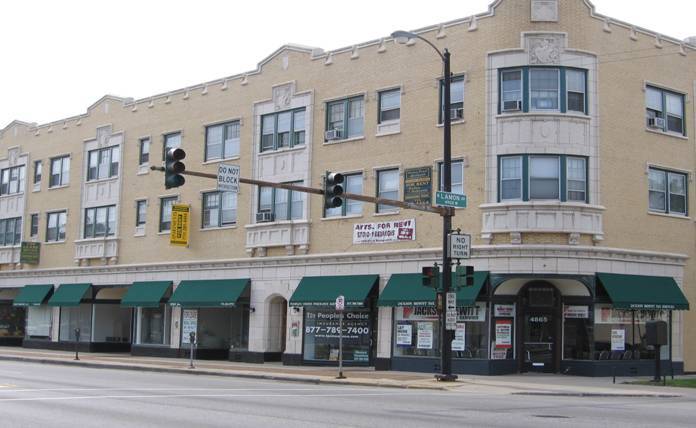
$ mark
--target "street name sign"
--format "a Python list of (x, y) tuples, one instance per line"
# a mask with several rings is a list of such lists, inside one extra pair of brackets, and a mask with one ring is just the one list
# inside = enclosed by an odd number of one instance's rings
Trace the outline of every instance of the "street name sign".
[(436, 194), (436, 206), (442, 206), (458, 208), (467, 208), (467, 196), (460, 194), (448, 192), (438, 191)]

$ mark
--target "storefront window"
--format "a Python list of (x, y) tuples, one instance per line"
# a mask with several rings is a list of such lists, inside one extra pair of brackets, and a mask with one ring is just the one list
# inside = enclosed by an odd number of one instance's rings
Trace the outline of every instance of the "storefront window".
[(591, 359), (590, 348), (590, 344), (592, 335), (590, 318), (589, 305), (564, 305), (563, 334), (563, 359), (573, 359), (586, 360)]
[(196, 331), (198, 347), (202, 349), (223, 349), (244, 350), (248, 349), (249, 311), (249, 306), (245, 304), (237, 307), (229, 308), (216, 308), (186, 309), (182, 311), (182, 344), (189, 344), (190, 332)]
[[(604, 360), (655, 359), (654, 347), (645, 344), (645, 323), (649, 320), (658, 320), (669, 321), (669, 311), (651, 310), (624, 310), (614, 309), (609, 305), (595, 305), (595, 314), (594, 338), (595, 342), (595, 359)], [(665, 353), (661, 358), (666, 358), (670, 346), (665, 346), (661, 348)]]
[(515, 340), (515, 328), (516, 306), (513, 302), (509, 304), (494, 304), (493, 315), (493, 334), (491, 346), (491, 359), (503, 360), (515, 358), (514, 346)]
[(27, 321), (26, 334), (28, 339), (48, 339), (50, 336), (50, 332), (52, 316), (52, 307), (46, 306), (29, 306), (27, 312)]
[(169, 344), (169, 327), (171, 320), (171, 311), (168, 306), (163, 304), (156, 308), (140, 308), (140, 344), (165, 345)]
[[(338, 361), (339, 343), (339, 314), (332, 310), (306, 308), (304, 312), (304, 359), (308, 361)], [(369, 309), (352, 309), (344, 312), (343, 327), (343, 361), (350, 362), (369, 364), (370, 360), (372, 336), (372, 321)]]
[(59, 341), (75, 341), (75, 329), (80, 328), (80, 342), (91, 342), (92, 308), (92, 304), (81, 304), (76, 307), (60, 307), (60, 322)]
[(110, 304), (100, 303), (95, 306), (94, 315), (94, 333), (93, 342), (126, 343), (130, 343), (131, 321), (131, 308), (123, 308), (118, 304)]
[[(439, 344), (440, 326), (439, 317), (435, 307), (399, 307), (395, 309), (394, 325), (393, 329), (395, 335), (393, 355), (399, 357), (439, 357), (440, 342)], [(466, 359), (488, 359), (488, 325), (486, 321), (486, 302), (477, 302), (475, 307), (458, 307), (458, 320), (454, 339), (452, 343), (453, 358)]]
[(0, 337), (6, 337), (19, 338), (24, 337), (25, 316), (25, 312), (24, 308), (18, 307), (14, 307), (10, 304), (2, 304), (0, 307)]

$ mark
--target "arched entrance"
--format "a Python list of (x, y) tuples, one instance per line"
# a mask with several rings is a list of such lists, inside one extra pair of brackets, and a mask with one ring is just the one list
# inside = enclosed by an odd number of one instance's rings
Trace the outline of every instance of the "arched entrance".
[(520, 291), (519, 297), (520, 305), (519, 330), (521, 334), (521, 351), (519, 355), (521, 371), (554, 373), (558, 371), (560, 362), (562, 313), (561, 309), (560, 294), (557, 288), (548, 281), (537, 281), (528, 282)]
[(266, 351), (267, 355), (274, 357), (269, 359), (280, 361), (286, 346), (287, 306), (287, 301), (284, 297), (276, 295), (271, 297), (268, 301), (268, 323)]

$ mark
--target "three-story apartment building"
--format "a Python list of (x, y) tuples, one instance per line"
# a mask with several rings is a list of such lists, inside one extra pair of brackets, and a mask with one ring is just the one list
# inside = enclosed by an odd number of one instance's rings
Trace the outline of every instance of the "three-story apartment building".
[[(598, 14), (588, 0), (497, 0), (483, 13), (415, 31), (452, 55), (451, 105), (444, 106), (442, 64), (428, 45), (416, 39), (402, 45), (387, 37), (332, 51), (284, 45), (251, 71), (138, 100), (105, 96), (87, 109), (87, 113), (43, 125), (14, 121), (0, 132), (0, 296), (9, 336), (21, 338), (25, 347), (72, 348), (78, 339), (85, 350), (127, 350), (134, 354), (179, 356), (185, 353), (195, 332), (200, 356), (258, 362), (281, 359), (287, 364), (335, 364), (337, 357), (337, 316), (331, 305), (338, 294), (347, 297), (345, 355), (349, 363), (385, 369), (433, 371), (439, 364), (439, 323), (432, 290), (421, 287), (421, 269), (441, 259), (441, 218), (432, 214), (348, 200), (340, 208), (326, 209), (321, 196), (243, 184), (239, 193), (217, 192), (215, 180), (187, 176), (185, 186), (165, 190), (162, 173), (149, 168), (161, 165), (167, 148), (183, 147), (187, 169), (216, 174), (219, 163), (239, 164), (243, 177), (319, 188), (327, 170), (344, 173), (346, 192), (433, 204), (441, 181), (444, 108), (452, 114), (452, 192), (468, 195), (468, 208), (457, 209), (452, 225), (473, 236), (474, 286), (458, 291), (458, 322), (453, 343), (455, 372), (492, 374), (536, 370), (587, 375), (648, 373), (656, 352), (644, 337), (647, 320), (665, 320), (670, 328), (670, 344), (659, 352), (674, 371), (696, 371), (696, 340), (687, 303), (695, 297), (693, 197), (696, 70), (696, 46)], [(192, 224), (188, 247), (169, 245), (172, 205), (189, 204)]]

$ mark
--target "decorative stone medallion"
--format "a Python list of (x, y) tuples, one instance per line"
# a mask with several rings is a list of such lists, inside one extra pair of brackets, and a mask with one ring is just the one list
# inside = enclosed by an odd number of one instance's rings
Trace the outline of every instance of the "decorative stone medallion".
[(531, 0), (531, 20), (538, 22), (558, 22), (558, 0)]
[(292, 96), (294, 92), (294, 88), (292, 82), (284, 85), (278, 86), (273, 88), (273, 100), (275, 111), (290, 108)]
[(529, 37), (528, 40), (529, 64), (559, 64), (561, 53), (563, 49), (561, 40), (559, 37), (547, 36), (541, 37)]

